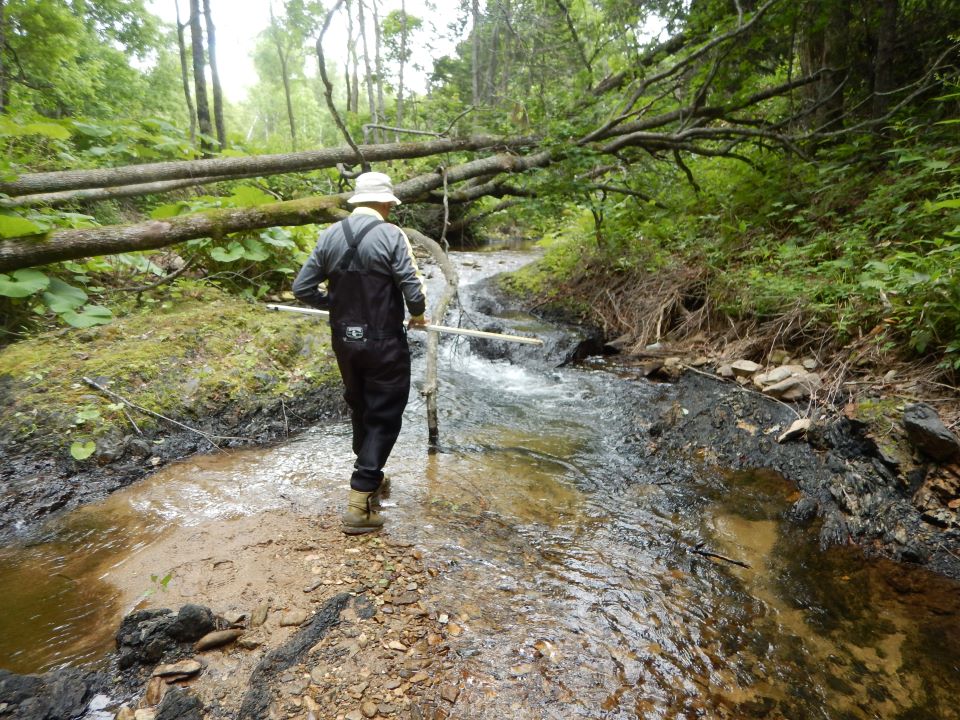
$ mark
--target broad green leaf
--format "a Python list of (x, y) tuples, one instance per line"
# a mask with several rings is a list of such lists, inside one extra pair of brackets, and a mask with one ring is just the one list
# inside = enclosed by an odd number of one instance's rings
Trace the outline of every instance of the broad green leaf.
[(228, 199), (231, 206), (238, 207), (250, 207), (276, 202), (275, 198), (267, 193), (257, 188), (250, 186), (241, 186), (235, 190), (233, 194)]
[(256, 262), (261, 262), (269, 258), (270, 254), (259, 240), (252, 238), (246, 238), (243, 242), (245, 249), (243, 256), (246, 259)]
[(26, 297), (46, 288), (51, 280), (42, 272), (32, 269), (21, 269), (13, 272), (11, 277), (0, 273), (0, 296), (16, 298)]
[(925, 203), (924, 208), (928, 211), (933, 211), (941, 209), (956, 209), (960, 208), (960, 198), (955, 199), (951, 199), (939, 201), (931, 203), (929, 202)]
[(110, 136), (113, 132), (111, 129), (96, 125), (75, 121), (73, 124), (76, 130), (82, 134), (89, 137), (100, 138), (104, 138)]
[(64, 321), (74, 327), (83, 328), (106, 324), (113, 320), (112, 312), (107, 308), (102, 306), (88, 305), (79, 312), (71, 310), (60, 314)]
[(39, 123), (30, 123), (24, 126), (22, 134), (33, 134), (60, 140), (66, 140), (70, 138), (70, 133), (68, 129), (60, 125), (52, 123)]
[(166, 204), (156, 207), (150, 214), (151, 219), (162, 219), (177, 216), (183, 208), (182, 203), (174, 203)]
[(227, 263), (232, 262), (244, 257), (245, 249), (239, 242), (233, 241), (226, 249), (221, 247), (214, 248), (210, 251), (210, 255), (215, 261)]
[(40, 234), (44, 232), (43, 228), (33, 222), (21, 217), (13, 215), (0, 214), (0, 237), (5, 238), (17, 237)]
[(43, 298), (48, 307), (56, 313), (61, 314), (72, 310), (84, 304), (87, 300), (87, 294), (81, 289), (71, 286), (56, 278), (51, 278), (47, 291), (43, 293)]
[(74, 441), (70, 447), (70, 452), (73, 458), (79, 461), (89, 458), (96, 451), (96, 445), (94, 441), (89, 441), (82, 443), (79, 441)]
[(295, 247), (295, 243), (292, 238), (291, 234), (283, 228), (274, 227), (260, 233), (260, 239), (268, 244), (276, 247), (285, 248)]

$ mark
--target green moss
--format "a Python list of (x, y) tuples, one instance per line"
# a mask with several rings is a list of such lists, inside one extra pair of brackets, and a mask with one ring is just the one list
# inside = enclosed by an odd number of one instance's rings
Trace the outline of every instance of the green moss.
[[(0, 367), (9, 395), (0, 415), (6, 438), (39, 438), (50, 450), (67, 448), (72, 440), (128, 433), (131, 428), (121, 405), (84, 383), (82, 377), (92, 378), (132, 402), (172, 418), (189, 419), (218, 414), (226, 408), (242, 413), (279, 396), (289, 397), (340, 381), (325, 324), (312, 319), (267, 312), (253, 304), (207, 289), (162, 310), (155, 307), (138, 310), (110, 325), (87, 330), (63, 330), (23, 340), (0, 351)], [(138, 425), (149, 429), (155, 422), (146, 415), (134, 413)]]

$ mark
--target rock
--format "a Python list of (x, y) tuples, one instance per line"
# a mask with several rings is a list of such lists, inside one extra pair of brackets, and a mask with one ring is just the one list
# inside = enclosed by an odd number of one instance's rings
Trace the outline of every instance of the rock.
[(195, 647), (196, 651), (201, 652), (219, 647), (233, 642), (243, 635), (243, 630), (239, 629), (229, 629), (227, 630), (217, 631), (209, 633), (198, 640)]
[(364, 717), (361, 710), (354, 710), (346, 714), (345, 720), (363, 720)]
[(945, 426), (934, 408), (921, 402), (905, 407), (903, 415), (903, 423), (911, 443), (928, 456), (940, 462), (946, 462), (960, 455), (960, 439)]
[(372, 718), (376, 716), (378, 712), (378, 705), (374, 702), (369, 701), (364, 703), (361, 707), (361, 712), (365, 718)]
[(241, 611), (230, 611), (232, 612), (225, 613), (223, 617), (228, 624), (232, 626), (242, 624), (248, 613)]
[(408, 679), (411, 684), (416, 684), (421, 683), (428, 679), (429, 675), (422, 671), (416, 673)]
[(389, 642), (387, 647), (392, 650), (405, 651), (408, 649), (406, 645), (398, 641), (394, 640)]
[(730, 365), (730, 367), (736, 377), (745, 377), (750, 376), (762, 369), (760, 365), (752, 361), (742, 359), (734, 362)]
[(285, 612), (281, 615), (280, 622), (280, 627), (297, 627), (303, 624), (306, 620), (308, 616), (306, 611), (299, 609), (293, 609)]
[(115, 720), (135, 720), (135, 713), (132, 709), (125, 705), (120, 708), (120, 709), (115, 716)]
[(455, 703), (459, 696), (459, 688), (451, 685), (443, 685), (440, 691), (441, 697), (452, 704)]
[(808, 398), (814, 391), (820, 387), (821, 381), (819, 376), (815, 373), (805, 373), (801, 375), (795, 374), (777, 383), (764, 387), (763, 393), (788, 401), (796, 401)]
[(164, 677), (167, 676), (178, 676), (182, 678), (193, 676), (201, 671), (203, 667), (198, 661), (191, 659), (187, 659), (173, 664), (161, 665), (154, 669), (152, 675)]
[(153, 709), (137, 709), (134, 714), (134, 720), (155, 720), (156, 716), (156, 711)]
[(269, 603), (261, 603), (256, 607), (251, 615), (250, 624), (251, 627), (260, 627), (265, 623), (268, 615), (270, 606)]
[(446, 632), (450, 635), (454, 637), (461, 635), (463, 631), (461, 626), (456, 623), (451, 622), (446, 625)]
[(192, 604), (188, 604), (181, 607), (173, 624), (170, 629), (170, 635), (180, 642), (193, 642), (216, 629), (215, 616), (208, 607)]
[(812, 371), (816, 370), (819, 366), (818, 360), (811, 358), (804, 358), (801, 363), (804, 369), (808, 371)]
[(809, 418), (802, 418), (793, 422), (789, 428), (777, 438), (777, 443), (783, 443), (804, 436), (811, 426), (813, 421)]
[[(773, 385), (786, 379), (796, 374), (795, 370), (790, 366), (780, 366), (766, 373), (757, 374), (754, 378), (754, 384), (761, 389), (766, 386)], [(806, 372), (801, 368), (801, 372)]]
[(145, 707), (151, 707), (159, 705), (169, 688), (169, 686), (162, 677), (152, 677), (149, 682), (146, 689), (142, 700), (141, 705)]
[(241, 636), (237, 642), (238, 646), (245, 650), (253, 650), (259, 647), (263, 644), (263, 640), (254, 636)]
[(604, 350), (610, 351), (614, 353), (622, 352), (631, 342), (631, 336), (628, 334), (624, 334), (615, 339), (609, 341), (604, 344)]
[(183, 689), (174, 687), (168, 691), (157, 709), (155, 720), (203, 720), (203, 706), (198, 698)]
[(790, 356), (787, 351), (781, 349), (779, 350), (774, 350), (768, 355), (767, 360), (771, 365), (781, 365), (786, 363)]
[(730, 364), (721, 364), (717, 370), (717, 376), (728, 379), (733, 378), (735, 374)]
[(19, 719), (55, 720), (82, 716), (92, 693), (88, 687), (93, 677), (79, 670), (66, 668), (49, 672), (43, 675), (19, 675), (0, 668), (0, 706), (6, 706), (1, 716)]
[(522, 676), (528, 674), (533, 671), (534, 667), (530, 664), (525, 663), (518, 665), (512, 666), (510, 669), (510, 674), (513, 676)]

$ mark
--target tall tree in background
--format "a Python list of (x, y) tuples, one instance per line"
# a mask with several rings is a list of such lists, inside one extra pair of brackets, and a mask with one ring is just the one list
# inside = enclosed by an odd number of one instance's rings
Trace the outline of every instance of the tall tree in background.
[(277, 20), (271, 2), (270, 11), (271, 23), (269, 33), (272, 42), (276, 50), (280, 66), (287, 111), (287, 115), (292, 148), (295, 152), (297, 148), (297, 133), (291, 95), (290, 72), (289, 62), (290, 56), (289, 34), (285, 31), (289, 28), (281, 27)]
[(8, 104), (8, 88), (6, 74), (7, 70), (4, 60), (4, 55), (6, 51), (6, 27), (5, 0), (0, 0), (0, 113), (6, 112)]
[(208, 58), (211, 70), (214, 110), (214, 118), (219, 149), (223, 150), (226, 146), (226, 134), (223, 110), (223, 102), (221, 85), (217, 68), (215, 27), (212, 18), (210, 0), (204, 0), (204, 12), (206, 24), (207, 38)]
[(189, 79), (188, 63), (185, 43), (184, 30), (186, 24), (181, 22), (179, 7), (179, 0), (175, 0), (175, 4), (178, 42), (181, 73), (181, 77), (186, 105), (189, 116), (190, 128), (190, 139), (193, 145), (196, 141), (196, 128), (197, 122)]
[[(374, 23), (375, 51), (375, 63), (378, 117), (382, 120), (386, 119), (384, 97), (384, 75), (381, 48), (382, 50), (382, 30), (379, 15), (377, 0), (372, 0), (372, 11)], [(385, 138), (383, 130), (378, 130), (378, 138), (379, 142), (383, 142)]]
[(383, 38), (386, 57), (397, 69), (396, 125), (402, 128), (404, 117), (404, 105), (406, 89), (405, 82), (405, 68), (411, 57), (410, 44), (410, 34), (421, 27), (422, 21), (418, 18), (407, 13), (405, 7), (405, 2), (401, 1), (401, 10), (391, 11), (385, 18), (383, 24)]
[(379, 119), (375, 99), (373, 83), (373, 75), (370, 62), (370, 56), (366, 31), (365, 28), (365, 17), (363, 0), (358, 0), (358, 9), (359, 31), (362, 41), (365, 75), (365, 82), (367, 93), (370, 116), (372, 124), (379, 124)]
[(204, 46), (203, 33), (200, 20), (200, 0), (190, 0), (191, 13), (190, 18), (192, 55), (197, 116), (201, 135), (201, 147), (205, 153), (210, 150), (209, 138), (213, 136), (206, 86)]
[(471, 10), (472, 24), (472, 58), (471, 69), (472, 91), (472, 104), (479, 107), (480, 101), (480, 45), (481, 41), (480, 30), (480, 21), (479, 0), (472, 0)]

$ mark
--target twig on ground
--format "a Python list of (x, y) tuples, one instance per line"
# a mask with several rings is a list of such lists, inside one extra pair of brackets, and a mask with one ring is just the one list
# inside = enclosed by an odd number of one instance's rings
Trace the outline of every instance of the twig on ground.
[(688, 548), (689, 551), (695, 554), (710, 558), (717, 559), (744, 568), (750, 569), (751, 567), (748, 563), (728, 557), (718, 553), (703, 549), (699, 547), (692, 548)]
[(108, 389), (91, 379), (86, 377), (82, 377), (83, 382), (110, 397), (123, 403), (132, 408), (149, 415), (166, 421), (181, 428), (204, 437), (207, 441), (217, 449), (222, 449), (212, 440), (237, 440), (249, 442), (254, 442), (252, 438), (229, 436), (221, 436), (210, 434), (187, 425), (168, 417), (150, 410), (130, 401), (122, 396)]

